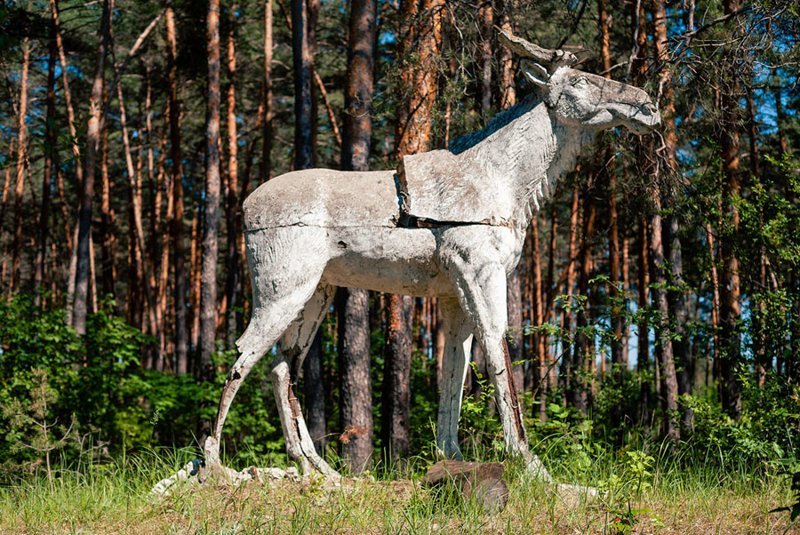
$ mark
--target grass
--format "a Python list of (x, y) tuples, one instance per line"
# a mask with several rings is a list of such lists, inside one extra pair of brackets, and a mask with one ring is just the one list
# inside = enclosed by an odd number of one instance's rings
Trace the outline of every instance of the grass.
[[(790, 523), (788, 513), (769, 513), (771, 509), (793, 503), (787, 478), (775, 476), (757, 476), (744, 470), (726, 470), (708, 467), (679, 470), (667, 460), (630, 456), (596, 460), (580, 479), (605, 490), (603, 498), (574, 502), (557, 496), (550, 487), (523, 477), (520, 469), (512, 464), (507, 471), (511, 499), (503, 513), (486, 515), (477, 503), (463, 499), (454, 488), (424, 489), (417, 482), (425, 466), (411, 466), (412, 479), (399, 479), (395, 470), (385, 476), (348, 480), (333, 489), (319, 480), (262, 484), (251, 482), (235, 487), (220, 484), (184, 485), (165, 498), (149, 495), (153, 483), (177, 470), (191, 453), (182, 451), (163, 454), (141, 454), (115, 463), (83, 466), (80, 470), (60, 470), (51, 486), (46, 477), (30, 476), (13, 485), (0, 487), (0, 533), (435, 533), (785, 533), (800, 533), (800, 525)], [(565, 480), (573, 467), (549, 463), (554, 472)]]

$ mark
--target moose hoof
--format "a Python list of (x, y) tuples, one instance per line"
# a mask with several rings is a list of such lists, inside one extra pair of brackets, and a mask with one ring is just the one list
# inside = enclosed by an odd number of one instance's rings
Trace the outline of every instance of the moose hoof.
[(581, 501), (588, 502), (592, 501), (600, 495), (599, 491), (595, 488), (578, 485), (560, 483), (556, 485), (556, 492), (560, 499), (571, 506), (577, 506)]
[(204, 449), (204, 458), (206, 466), (214, 466), (220, 464), (219, 447), (219, 442), (213, 437), (210, 436), (206, 438), (203, 449)]

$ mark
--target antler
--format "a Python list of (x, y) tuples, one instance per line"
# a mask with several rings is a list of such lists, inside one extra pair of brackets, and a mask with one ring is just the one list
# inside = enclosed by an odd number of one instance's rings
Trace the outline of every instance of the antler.
[(523, 57), (532, 59), (539, 63), (547, 65), (552, 69), (564, 66), (571, 66), (577, 63), (578, 59), (575, 55), (568, 51), (547, 49), (527, 41), (498, 28), (500, 40), (505, 47)]

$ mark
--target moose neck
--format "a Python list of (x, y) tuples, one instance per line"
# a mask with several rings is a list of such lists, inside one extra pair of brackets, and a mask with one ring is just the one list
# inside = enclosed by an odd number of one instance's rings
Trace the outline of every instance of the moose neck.
[[(481, 163), (498, 188), (509, 188), (513, 191), (517, 207), (512, 223), (524, 235), (532, 216), (539, 208), (542, 202), (551, 196), (556, 182), (561, 176), (573, 170), (582, 146), (592, 137), (582, 129), (566, 125), (543, 103), (534, 104), (530, 101), (524, 101), (503, 114), (514, 118), (488, 135), (479, 143), (464, 151), (464, 155)], [(485, 130), (493, 129), (492, 123)]]

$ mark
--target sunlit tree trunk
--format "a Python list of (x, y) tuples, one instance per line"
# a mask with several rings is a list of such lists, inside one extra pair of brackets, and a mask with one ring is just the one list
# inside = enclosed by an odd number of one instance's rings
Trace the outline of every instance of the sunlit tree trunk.
[(226, 99), (228, 150), (226, 225), (227, 239), (226, 243), (227, 271), (226, 276), (227, 328), (228, 344), (232, 345), (237, 336), (240, 324), (238, 306), (241, 284), (241, 273), (239, 252), (237, 244), (238, 238), (242, 231), (241, 216), (239, 211), (238, 146), (236, 116), (236, 27), (237, 23), (236, 16), (237, 6), (235, 2), (229, 7), (227, 46), (228, 85)]
[(27, 123), (28, 105), (28, 76), (30, 60), (30, 45), (29, 40), (26, 36), (22, 41), (22, 62), (20, 74), (20, 82), (17, 124), (17, 144), (15, 184), (14, 192), (13, 229), (11, 276), (9, 287), (9, 293), (19, 289), (23, 225), (22, 215), (25, 179), (28, 171)]
[[(529, 231), (531, 235), (531, 257), (532, 299), (530, 300), (532, 325), (536, 328), (546, 322), (544, 315), (544, 296), (541, 273), (542, 269), (541, 263), (539, 221), (538, 215), (534, 214)], [(532, 339), (532, 364), (535, 368), (536, 389), (535, 393), (538, 400), (534, 408), (538, 417), (541, 421), (546, 420), (546, 412), (548, 388), (547, 379), (547, 364), (546, 335), (542, 333), (535, 333)]]
[[(442, 0), (403, 0), (400, 7), (401, 25), (400, 54), (416, 52), (418, 62), (414, 65), (404, 65), (400, 74), (402, 88), (407, 91), (408, 97), (399, 106), (396, 127), (396, 157), (427, 151), (431, 144), (431, 118), (438, 87), (435, 60), (440, 53)], [(408, 452), (410, 437), (409, 415), (410, 409), (411, 329), (412, 298), (391, 295), (389, 299), (388, 324), (383, 400), (383, 443), (392, 459), (398, 459)]]

